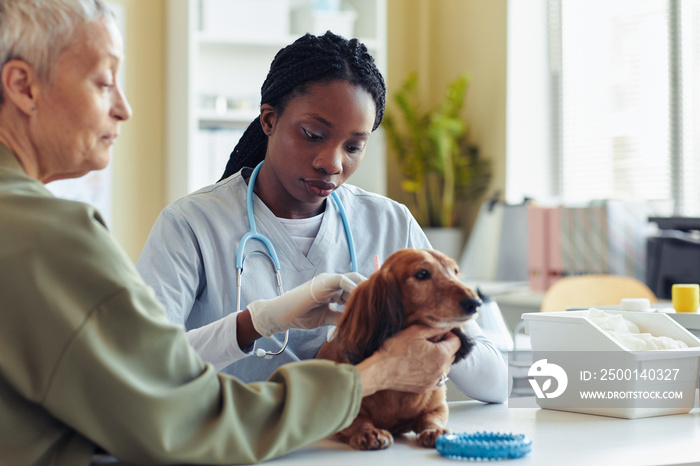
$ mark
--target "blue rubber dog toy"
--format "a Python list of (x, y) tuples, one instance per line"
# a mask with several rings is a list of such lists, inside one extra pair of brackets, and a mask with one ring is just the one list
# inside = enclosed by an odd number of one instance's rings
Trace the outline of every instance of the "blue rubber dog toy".
[(478, 432), (470, 434), (466, 433), (452, 434), (444, 434), (436, 439), (436, 448), (439, 454), (447, 458), (465, 460), (494, 460), (519, 458), (530, 452), (532, 447), (532, 441), (523, 434), (512, 434)]

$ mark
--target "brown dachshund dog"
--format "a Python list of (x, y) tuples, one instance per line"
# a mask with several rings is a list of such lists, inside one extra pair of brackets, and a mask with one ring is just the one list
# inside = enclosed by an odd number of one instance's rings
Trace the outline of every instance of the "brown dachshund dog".
[[(455, 362), (465, 358), (474, 344), (460, 329), (476, 312), (481, 302), (476, 293), (459, 281), (456, 263), (445, 255), (432, 250), (402, 249), (389, 256), (381, 268), (358, 286), (351, 295), (336, 329), (335, 338), (323, 345), (316, 358), (356, 364), (372, 355), (387, 339), (410, 325), (418, 323), (434, 327), (444, 327), (446, 332), (451, 331), (460, 337), (462, 345), (455, 358)], [(445, 428), (448, 415), (445, 385), (435, 390), (419, 394), (385, 390), (364, 398), (358, 416), (351, 425), (333, 436), (354, 448), (362, 450), (374, 450), (388, 448), (393, 442), (393, 436), (413, 431), (417, 434), (417, 442), (426, 447), (434, 447), (436, 438), (449, 431)]]

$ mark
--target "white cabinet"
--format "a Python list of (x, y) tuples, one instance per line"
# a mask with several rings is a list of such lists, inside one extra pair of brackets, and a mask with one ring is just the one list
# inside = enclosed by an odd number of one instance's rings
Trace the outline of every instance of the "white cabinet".
[[(167, 203), (171, 202), (194, 190), (217, 181), (240, 134), (257, 115), (260, 102), (260, 89), (276, 52), (307, 32), (319, 34), (329, 29), (347, 37), (358, 37), (367, 47), (384, 75), (386, 70), (386, 0), (343, 0), (340, 12), (314, 11), (311, 4), (333, 3), (316, 0), (167, 0), (166, 103), (166, 169)], [(379, 130), (373, 135), (363, 164), (349, 182), (384, 195), (386, 186), (385, 146), (383, 134)]]

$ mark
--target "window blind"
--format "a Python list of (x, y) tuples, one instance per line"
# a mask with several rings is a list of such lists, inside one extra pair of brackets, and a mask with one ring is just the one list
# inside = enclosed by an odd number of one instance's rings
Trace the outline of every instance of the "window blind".
[(679, 30), (677, 34), (679, 38), (679, 63), (673, 64), (680, 70), (681, 92), (680, 99), (682, 124), (682, 133), (679, 137), (682, 148), (682, 156), (678, 162), (678, 169), (680, 181), (679, 203), (681, 213), (688, 216), (700, 216), (700, 2), (690, 0), (676, 1), (678, 5)]
[(700, 216), (700, 2), (689, 0), (554, 0), (550, 2), (550, 52), (551, 74), (556, 96), (553, 167), (552, 192), (566, 202), (583, 202), (595, 199), (644, 199), (673, 201), (677, 215)]

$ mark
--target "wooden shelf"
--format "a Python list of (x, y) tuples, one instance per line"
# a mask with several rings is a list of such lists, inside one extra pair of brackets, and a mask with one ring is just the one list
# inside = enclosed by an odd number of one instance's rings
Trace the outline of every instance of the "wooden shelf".
[[(203, 32), (199, 32), (196, 38), (196, 42), (201, 46), (205, 47), (211, 45), (223, 46), (240, 47), (269, 48), (280, 49), (292, 43), (302, 35), (300, 34), (294, 34), (278, 37), (259, 38), (235, 37), (217, 34), (211, 34)], [(374, 51), (378, 49), (379, 45), (379, 41), (373, 38), (358, 38), (370, 51)]]
[(225, 113), (220, 113), (213, 111), (200, 110), (197, 117), (200, 128), (208, 127), (248, 125), (252, 121), (259, 115), (259, 112), (255, 110), (242, 111), (228, 111)]
[[(166, 53), (166, 151), (168, 155), (166, 167), (167, 202), (171, 202), (209, 183), (221, 174), (216, 166), (217, 154), (202, 153), (207, 141), (207, 130), (227, 129), (236, 130), (246, 127), (257, 115), (261, 87), (276, 52), (301, 36), (294, 20), (297, 10), (289, 10), (291, 34), (265, 35), (257, 29), (248, 28), (249, 37), (242, 37), (239, 28), (237, 33), (230, 33), (225, 29), (214, 29), (216, 34), (200, 30), (205, 25), (202, 0), (167, 0), (166, 5), (167, 48)], [(386, 72), (386, 0), (344, 0), (345, 5), (357, 12), (358, 17), (354, 24), (355, 31), (374, 57), (380, 71)], [(362, 165), (353, 177), (352, 183), (369, 190), (383, 194), (386, 190), (385, 146), (382, 131), (376, 131)], [(205, 101), (213, 97), (246, 103), (245, 110), (234, 110), (238, 106), (230, 104), (225, 112), (217, 111)], [(267, 24), (268, 18), (245, 16), (246, 20), (256, 24)], [(213, 173), (204, 173), (203, 166), (210, 166)], [(201, 157), (212, 158), (204, 162)]]

